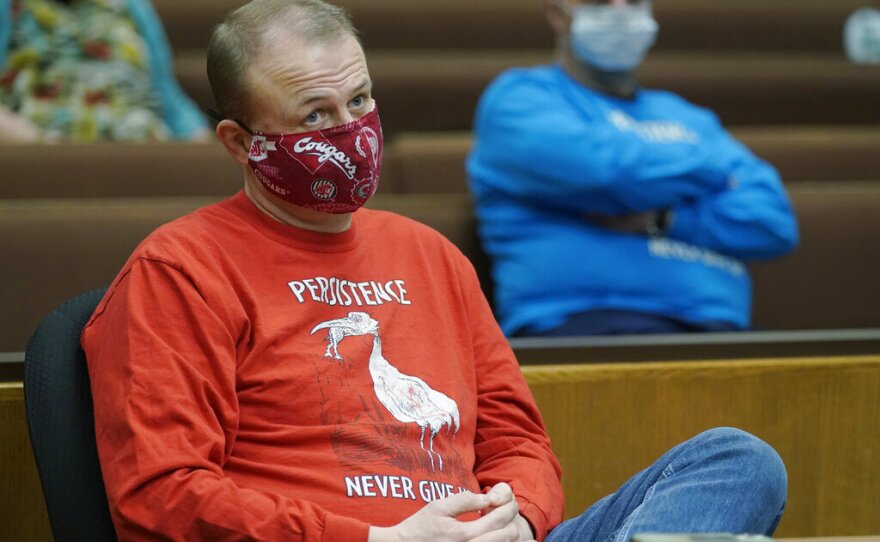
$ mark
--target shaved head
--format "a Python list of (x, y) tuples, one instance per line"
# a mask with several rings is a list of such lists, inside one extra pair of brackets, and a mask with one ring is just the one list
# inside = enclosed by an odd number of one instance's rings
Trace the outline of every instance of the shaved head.
[[(207, 68), (210, 84), (216, 107), (223, 116), (249, 122), (251, 114), (249, 68), (258, 62), (263, 54), (275, 43), (334, 44), (349, 36), (358, 38), (349, 16), (343, 8), (318, 0), (254, 0), (229, 14), (223, 23), (214, 30), (208, 47)], [(294, 50), (286, 53), (296, 55), (298, 51)]]

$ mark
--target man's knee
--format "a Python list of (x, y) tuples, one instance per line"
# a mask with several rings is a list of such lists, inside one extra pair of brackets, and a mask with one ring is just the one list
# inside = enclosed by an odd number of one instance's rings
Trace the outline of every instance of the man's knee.
[(784, 462), (774, 448), (762, 440), (747, 432), (731, 427), (721, 427), (706, 431), (695, 438), (701, 447), (706, 447), (709, 456), (718, 461), (728, 461), (734, 464), (751, 485), (756, 494), (761, 494), (768, 503), (782, 508), (785, 502), (787, 493), (787, 475)]

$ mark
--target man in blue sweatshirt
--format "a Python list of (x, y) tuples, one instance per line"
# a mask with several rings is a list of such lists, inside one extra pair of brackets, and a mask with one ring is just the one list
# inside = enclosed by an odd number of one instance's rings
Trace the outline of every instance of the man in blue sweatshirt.
[(506, 334), (547, 336), (740, 330), (750, 326), (751, 284), (744, 262), (777, 257), (795, 248), (798, 240), (797, 223), (777, 171), (730, 136), (713, 113), (669, 92), (640, 88), (635, 72), (655, 40), (658, 27), (648, 0), (544, 0), (548, 19), (557, 37), (556, 64), (506, 71), (495, 80), (480, 99), (475, 122), (475, 143), (466, 165), (476, 202), (482, 241), (493, 262), (497, 315)]

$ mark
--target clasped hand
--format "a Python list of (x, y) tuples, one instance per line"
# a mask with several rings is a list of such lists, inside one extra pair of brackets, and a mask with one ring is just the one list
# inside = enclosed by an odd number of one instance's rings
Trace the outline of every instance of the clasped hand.
[[(533, 540), (534, 536), (528, 523), (519, 513), (519, 509), (512, 490), (507, 483), (499, 483), (484, 494), (465, 492), (456, 494), (440, 500), (433, 501), (411, 516), (393, 527), (370, 527), (369, 542), (420, 542), (516, 542)], [(461, 521), (457, 519), (459, 515), (471, 512), (481, 512), (481, 518), (471, 521)]]

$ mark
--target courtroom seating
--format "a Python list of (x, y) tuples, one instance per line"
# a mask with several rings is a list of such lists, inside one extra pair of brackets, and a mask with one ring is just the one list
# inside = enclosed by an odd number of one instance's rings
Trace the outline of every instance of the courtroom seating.
[[(0, 180), (0, 198), (63, 198), (181, 196), (220, 196), (232, 193), (241, 187), (241, 172), (219, 143), (184, 144), (172, 143), (137, 144), (115, 143), (82, 145), (53, 145), (48, 153), (42, 145), (0, 145), (0, 163), (4, 164)], [(862, 181), (876, 180), (880, 165), (880, 129), (868, 126), (770, 126), (736, 128), (732, 132), (762, 157), (775, 165), (786, 182), (835, 180)], [(410, 132), (400, 134), (386, 143), (380, 189), (382, 194), (455, 193), (468, 191), (464, 163), (472, 141), (471, 132)]]
[(876, 124), (861, 124), (818, 126), (761, 126), (733, 127), (732, 133), (760, 156), (778, 168), (785, 182), (810, 181), (877, 181), (880, 177), (880, 127)]
[[(670, 90), (717, 113), (725, 125), (812, 124), (869, 124), (880, 117), (880, 70), (853, 65), (838, 56), (728, 53), (699, 54), (657, 52), (649, 56), (641, 71), (641, 80), (645, 87)], [(404, 131), (471, 130), (476, 104), (485, 87), (500, 73), (510, 67), (543, 64), (553, 60), (550, 50), (491, 51), (487, 50), (435, 51), (386, 50), (369, 53), (369, 66), (385, 135), (389, 139)], [(176, 65), (178, 77), (185, 90), (202, 108), (213, 107), (206, 74), (204, 53), (180, 55)]]
[[(23, 198), (80, 198), (170, 196), (223, 196), (237, 191), (242, 183), (240, 170), (219, 143), (180, 144), (176, 143), (116, 143), (112, 144), (57, 144), (47, 148), (41, 145), (0, 145), (0, 199)], [(785, 182), (814, 181), (877, 181), (880, 165), (880, 129), (868, 126), (770, 126), (736, 128), (732, 132), (759, 155), (777, 166)], [(380, 188), (380, 194), (457, 193), (468, 191), (464, 163), (472, 138), (470, 132), (408, 132), (386, 141)]]
[[(880, 129), (875, 126), (841, 126), (763, 126), (733, 128), (733, 135), (752, 149), (755, 153), (775, 166), (786, 183), (805, 181), (880, 181)], [(412, 132), (399, 134), (386, 147), (383, 175), (391, 175), (394, 180), (394, 188), (401, 193), (455, 193), (468, 191), (465, 160), (472, 144), (472, 132)]]
[(24, 373), (24, 352), (0, 352), (0, 384), (12, 381), (22, 381)]
[(220, 195), (233, 193), (242, 186), (242, 175), (238, 166), (218, 142), (205, 143), (155, 142), (146, 143), (42, 144), (0, 145), (0, 199), (13, 198), (68, 198)]
[(644, 468), (670, 447), (708, 428), (732, 425), (750, 432), (774, 446), (786, 465), (789, 481), (786, 511), (776, 536), (868, 535), (880, 532), (880, 477), (874, 475), (880, 446), (880, 393), (880, 358), (876, 355), (852, 358), (682, 362), (560, 365), (523, 367), (523, 371), (543, 415), (554, 450), (562, 463), (567, 515), (574, 514), (615, 489), (637, 470)]
[[(7, 263), (0, 268), (0, 351), (19, 351), (41, 316), (60, 301), (81, 291), (108, 285), (139, 241), (157, 226), (218, 198), (142, 198), (138, 199), (46, 200), (0, 200), (0, 252)], [(880, 229), (880, 182), (798, 183), (789, 189), (801, 229), (801, 245), (794, 253), (777, 260), (754, 265), (754, 324), (757, 329), (778, 330), (880, 327), (880, 253), (877, 249)], [(391, 210), (428, 224), (450, 238), (474, 264), (484, 286), (491, 294), (488, 261), (480, 249), (471, 199), (468, 194), (380, 195), (369, 203), (370, 207)]]
[(117, 538), (111, 518), (97, 451), (93, 404), (85, 355), (79, 341), (82, 330), (106, 291), (103, 287), (71, 298), (43, 318), (27, 345), (24, 384), (25, 402), (29, 434), (55, 542), (116, 542)]
[[(722, 2), (708, 2), (704, 0), (664, 0), (655, 4), (655, 13), (661, 28), (657, 45), (658, 50), (752, 50), (833, 52), (841, 50), (841, 29), (846, 18), (851, 12), (865, 4), (862, 0), (742, 0)], [(428, 2), (408, 0), (338, 0), (339, 4), (348, 8), (368, 50), (387, 49), (408, 49), (551, 48), (553, 37), (544, 21), (539, 0), (447, 0), (443, 2)], [(164, 24), (172, 46), (177, 50), (206, 48), (212, 27), (221, 21), (225, 13), (243, 4), (243, 0), (153, 0), (154, 4)]]
[[(862, 4), (861, 0), (743, 0), (736, 2), (707, 2), (700, 0), (667, 0), (654, 6), (661, 28), (657, 46), (641, 71), (645, 87), (668, 89), (717, 112), (727, 125), (869, 123), (880, 117), (880, 74), (874, 69), (850, 64), (843, 55), (842, 28), (847, 17)], [(351, 11), (367, 50), (376, 96), (380, 104), (386, 136), (405, 131), (470, 129), (477, 98), (489, 82), (506, 68), (546, 63), (552, 60), (553, 40), (537, 0), (451, 0), (447, 2), (414, 2), (410, 0), (340, 0)], [(186, 91), (204, 108), (213, 106), (205, 72), (205, 51), (211, 30), (229, 10), (242, 4), (244, 0), (156, 0), (156, 5), (176, 53), (177, 75)]]
[[(880, 477), (874, 476), (880, 445), (880, 395), (880, 357), (873, 356), (820, 357), (647, 363), (557, 364), (522, 367), (524, 374), (541, 412), (555, 451), (562, 464), (567, 516), (571, 516), (614, 489), (673, 445), (713, 426), (734, 426), (749, 431), (774, 446), (784, 460), (789, 474), (788, 508), (776, 536), (791, 537), (874, 534), (880, 531)], [(10, 519), (4, 525), (4, 539), (38, 542), (51, 540), (25, 429), (21, 383), (0, 386), (0, 466), (0, 509)]]
[(109, 285), (138, 243), (156, 227), (215, 200), (203, 198), (168, 198), (106, 199), (70, 199), (0, 200), (0, 251), (4, 262), (0, 270), (0, 351), (23, 351), (27, 339), (42, 317), (60, 302), (78, 293)]
[(0, 467), (0, 520), (3, 524), (0, 539), (6, 541), (49, 542), (53, 540), (47, 512), (28, 436), (22, 382), (0, 382)]
[[(686, 333), (659, 335), (628, 335), (565, 337), (517, 337), (508, 339), (520, 366), (571, 364), (597, 364), (619, 362), (697, 361), (736, 359), (772, 359), (815, 357), (832, 357), (873, 355), (880, 352), (880, 328), (855, 329)], [(24, 380), (24, 352), (0, 352), (0, 384)]]
[[(48, 149), (42, 145), (0, 145), (0, 199), (32, 198), (119, 198), (161, 196), (185, 197), (192, 196), (220, 196), (232, 194), (243, 186), (241, 167), (232, 160), (219, 142), (201, 143), (121, 143), (54, 144)], [(391, 169), (384, 166), (381, 175), (381, 189), (384, 194), (399, 191)]]
[[(219, 198), (122, 198), (83, 199), (65, 199), (0, 200), (0, 251), (4, 262), (0, 271), (0, 351), (20, 351), (41, 317), (61, 301), (83, 291), (109, 285), (138, 243), (157, 227)], [(447, 198), (401, 198), (378, 196), (368, 204), (372, 207), (391, 209), (429, 224), (442, 232), (475, 262), (484, 284), (488, 282), (488, 265), (478, 243), (470, 200), (466, 194)]]
[(799, 223), (801, 240), (800, 246), (792, 253), (779, 259), (750, 265), (754, 287), (753, 326), (757, 329), (822, 329), (856, 327), (880, 327), (880, 206), (880, 185), (873, 183), (852, 183), (846, 186), (841, 183), (804, 183), (789, 190)]
[(588, 364), (621, 362), (699, 361), (733, 359), (777, 359), (803, 357), (830, 357), (876, 355), (880, 350), (880, 328), (845, 329), (774, 331), (683, 333), (656, 335), (621, 335), (570, 337), (510, 337), (509, 342), (521, 366), (571, 364)]

